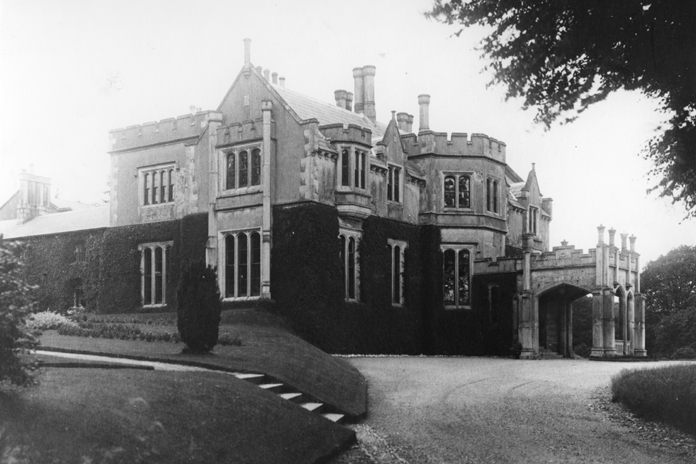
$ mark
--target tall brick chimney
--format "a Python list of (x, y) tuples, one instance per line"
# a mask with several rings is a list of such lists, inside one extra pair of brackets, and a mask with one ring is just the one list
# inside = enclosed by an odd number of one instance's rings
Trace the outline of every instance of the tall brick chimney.
[(363, 68), (353, 68), (354, 86), (354, 99), (355, 97), (354, 111), (357, 113), (364, 113), (364, 95), (363, 72)]
[(363, 67), (364, 103), (364, 113), (372, 122), (376, 124), (376, 115), (375, 94), (374, 79), (376, 72), (376, 67), (371, 65), (367, 65)]
[(353, 100), (354, 96), (352, 92), (347, 92), (346, 95), (346, 110), (351, 111), (353, 111)]
[(400, 131), (401, 132), (405, 133), (408, 131), (406, 130), (408, 123), (408, 114), (404, 112), (400, 112), (396, 114), (397, 121), (397, 125)]
[(420, 122), (419, 131), (426, 131), (430, 130), (429, 125), (429, 111), (430, 95), (424, 94), (418, 95), (418, 101), (420, 109), (419, 118), (420, 116)]
[(336, 90), (334, 93), (336, 104), (337, 106), (341, 108), (346, 109), (346, 102), (347, 92), (344, 90)]

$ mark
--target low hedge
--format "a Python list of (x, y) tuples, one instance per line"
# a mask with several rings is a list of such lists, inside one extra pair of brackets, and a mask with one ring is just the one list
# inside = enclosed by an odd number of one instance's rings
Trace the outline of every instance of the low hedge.
[(683, 364), (654, 368), (630, 370), (623, 370), (611, 380), (612, 400), (620, 402), (637, 415), (652, 420), (657, 420), (672, 424), (696, 435), (696, 364)]

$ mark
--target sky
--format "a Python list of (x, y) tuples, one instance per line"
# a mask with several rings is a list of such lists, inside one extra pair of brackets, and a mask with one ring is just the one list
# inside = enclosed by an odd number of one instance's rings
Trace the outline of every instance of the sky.
[(431, 94), (430, 129), (440, 132), (484, 133), (507, 144), (507, 163), (525, 179), (534, 162), (542, 194), (554, 199), (550, 244), (557, 247), (562, 240), (586, 250), (597, 245), (597, 225), (615, 228), (620, 233), (634, 234), (642, 265), (682, 244), (696, 245), (696, 219), (685, 220), (685, 208), (646, 190), (656, 182), (646, 177), (651, 165), (639, 152), (665, 118), (654, 101), (638, 93), (619, 92), (586, 111), (575, 123), (555, 126), (548, 131), (533, 122), (534, 111), (522, 111), (520, 100), (506, 100), (503, 86), (486, 86), (491, 78), (476, 47), (486, 31), (469, 28), (457, 38), (452, 35), (458, 29), (424, 18), (430, 0), (354, 0), (232, 1), (212, 0), (186, 1), (0, 0), (0, 205), (19, 189), (18, 174), (32, 165), (36, 174), (52, 178), (52, 192), (65, 199), (97, 204), (107, 198), (109, 169), (108, 130), (188, 114), (192, 106), (215, 110), (244, 63), (243, 38), (251, 38), (251, 62), (286, 77), (286, 87), (331, 103), (336, 89), (353, 90), (352, 68), (369, 64), (376, 66), (375, 95), (378, 120), (388, 123), (392, 110), (416, 114), (415, 128), (418, 124), (418, 94)]

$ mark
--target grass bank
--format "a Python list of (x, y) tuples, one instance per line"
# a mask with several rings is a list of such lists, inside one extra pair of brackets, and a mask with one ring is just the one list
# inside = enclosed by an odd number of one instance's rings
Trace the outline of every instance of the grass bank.
[(352, 431), (324, 419), (253, 385), (228, 376), (215, 373), (96, 369), (45, 368), (40, 375), (38, 386), (10, 394), (0, 395), (0, 454), (2, 462), (58, 462), (203, 463), (216, 462), (261, 463), (316, 462), (353, 440)]
[(637, 415), (652, 420), (658, 420), (671, 424), (696, 435), (696, 363), (662, 367), (622, 371), (611, 380), (612, 400), (620, 402)]

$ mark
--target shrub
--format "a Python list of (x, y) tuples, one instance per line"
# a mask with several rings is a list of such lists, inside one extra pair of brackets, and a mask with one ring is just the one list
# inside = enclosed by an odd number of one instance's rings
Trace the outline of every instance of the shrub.
[(624, 370), (612, 378), (611, 385), (613, 401), (619, 401), (636, 414), (654, 420), (660, 420), (682, 428), (696, 434), (696, 365), (688, 365), (677, 365), (650, 369)]
[(573, 347), (573, 352), (577, 355), (584, 358), (589, 358), (591, 353), (591, 347), (587, 345), (583, 342)]
[(693, 348), (688, 346), (677, 349), (672, 355), (671, 358), (674, 359), (696, 359), (696, 350)]
[(191, 352), (209, 352), (218, 343), (218, 333), (220, 322), (222, 305), (217, 284), (217, 278), (215, 269), (200, 262), (191, 263), (182, 275), (177, 290), (177, 327), (182, 340)]
[(152, 342), (170, 342), (177, 343), (181, 340), (178, 333), (160, 332), (156, 333), (148, 332), (143, 332), (137, 325), (95, 323), (83, 323), (79, 325), (63, 325), (58, 328), (59, 335), (98, 338), (129, 340), (136, 340)]
[(36, 365), (31, 358), (23, 359), (19, 355), (34, 348), (37, 344), (36, 340), (31, 331), (25, 326), (25, 319), (30, 314), (33, 304), (32, 294), (36, 287), (28, 285), (23, 278), (24, 265), (21, 259), (23, 247), (18, 241), (3, 241), (0, 234), (0, 384), (7, 382), (14, 385), (23, 386), (32, 383), (33, 371)]
[(42, 312), (32, 314), (26, 321), (27, 328), (31, 330), (46, 330), (57, 329), (63, 325), (67, 325), (77, 327), (77, 323), (60, 314), (49, 311), (44, 311)]

